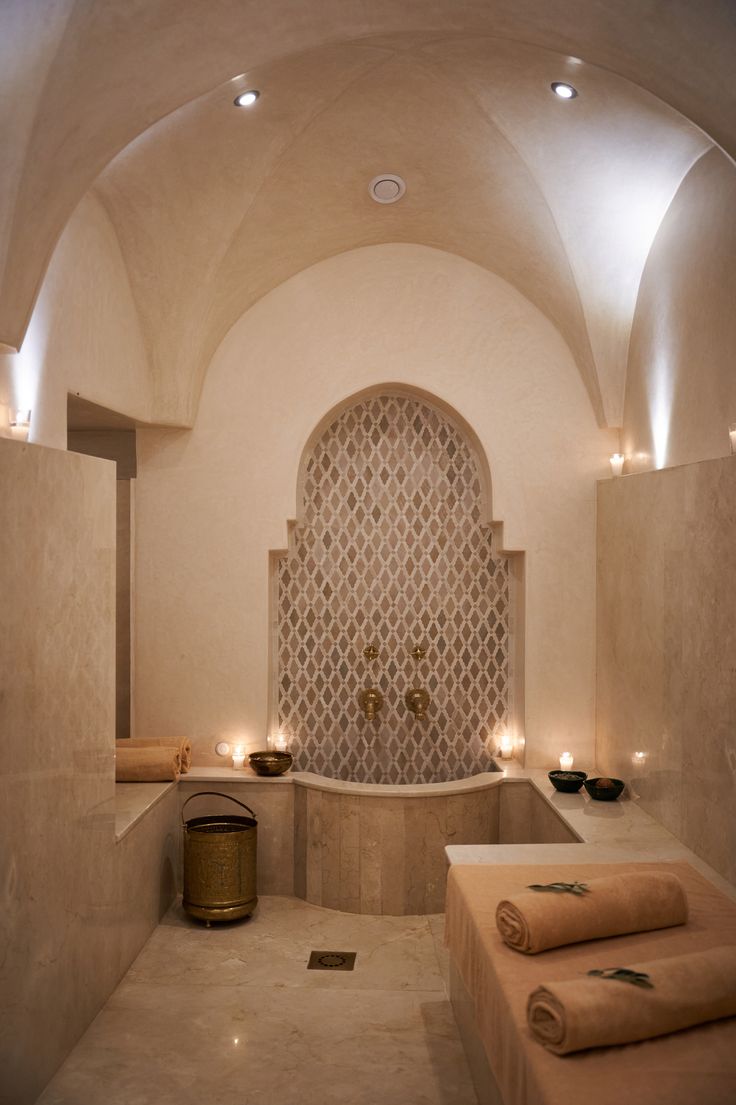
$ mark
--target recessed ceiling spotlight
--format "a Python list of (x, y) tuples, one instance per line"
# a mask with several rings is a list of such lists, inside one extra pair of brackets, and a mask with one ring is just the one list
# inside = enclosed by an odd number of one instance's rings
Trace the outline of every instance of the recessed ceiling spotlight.
[(249, 107), (253, 105), (260, 96), (260, 92), (257, 90), (248, 90), (239, 94), (234, 101), (235, 106), (242, 107)]
[(552, 91), (560, 98), (568, 100), (576, 97), (578, 94), (577, 90), (570, 84), (563, 82), (552, 82), (551, 87)]
[(381, 204), (388, 204), (396, 202), (405, 194), (406, 184), (399, 175), (383, 173), (373, 178), (369, 185), (369, 193), (374, 201)]

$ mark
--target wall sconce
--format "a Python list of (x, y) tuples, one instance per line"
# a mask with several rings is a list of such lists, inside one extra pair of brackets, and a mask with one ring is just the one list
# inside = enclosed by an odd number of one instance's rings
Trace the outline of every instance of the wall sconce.
[(509, 760), (512, 758), (513, 750), (513, 737), (509, 735), (502, 735), (500, 738), (500, 742), (499, 746), (500, 754), (502, 760)]
[(27, 429), (30, 427), (31, 415), (31, 409), (23, 409), (21, 410), (11, 410), (9, 424), (11, 428), (16, 428)]
[(729, 430), (730, 444), (731, 454), (736, 456), (736, 422), (729, 425)]
[(573, 755), (569, 752), (565, 751), (560, 755), (559, 759), (560, 769), (564, 771), (568, 771), (572, 768), (574, 761)]
[(622, 475), (623, 467), (625, 459), (624, 454), (616, 453), (609, 458), (613, 477), (618, 477)]

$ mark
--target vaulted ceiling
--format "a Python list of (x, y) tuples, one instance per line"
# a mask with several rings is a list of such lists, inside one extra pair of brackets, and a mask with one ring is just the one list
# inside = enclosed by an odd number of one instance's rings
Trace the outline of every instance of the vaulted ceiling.
[[(284, 279), (323, 258), (357, 247), (391, 241), (418, 242), (458, 254), (508, 279), (555, 324), (568, 342), (600, 423), (621, 422), (629, 334), (643, 267), (660, 221), (686, 173), (716, 143), (728, 154), (736, 150), (736, 88), (730, 72), (736, 38), (736, 8), (731, 2), (543, 0), (372, 0), (270, 0), (266, 5), (239, 0), (1, 0), (4, 164), (0, 185), (0, 262), (4, 262), (0, 314), (0, 340), (18, 348), (54, 245), (82, 196), (92, 188), (115, 227), (146, 340), (159, 409), (185, 421), (192, 419), (205, 370), (220, 340), (245, 309)], [(368, 195), (368, 181), (380, 171), (401, 174), (408, 192), (396, 205), (376, 205)], [(260, 88), (262, 98), (248, 111), (232, 106), (238, 90)], [(563, 103), (549, 91), (552, 80), (569, 80), (580, 94)]]

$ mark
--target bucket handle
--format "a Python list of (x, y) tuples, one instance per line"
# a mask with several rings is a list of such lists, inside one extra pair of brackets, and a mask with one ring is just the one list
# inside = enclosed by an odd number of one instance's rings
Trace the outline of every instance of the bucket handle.
[(254, 811), (249, 807), (243, 803), (229, 795), (219, 792), (198, 792), (188, 797), (182, 805), (181, 815), (182, 819), (182, 823), (185, 827), (186, 823), (184, 816), (184, 811), (187, 805), (192, 799), (204, 796), (216, 796), (231, 800), (246, 810), (254, 820), (257, 820)]

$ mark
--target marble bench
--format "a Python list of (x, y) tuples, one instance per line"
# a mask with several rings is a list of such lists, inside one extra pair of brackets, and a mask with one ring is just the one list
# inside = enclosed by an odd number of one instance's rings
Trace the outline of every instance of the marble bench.
[[(564, 1105), (593, 1096), (597, 1105), (619, 1105), (624, 1095), (631, 1105), (707, 1105), (731, 1105), (736, 1099), (736, 1017), (621, 1048), (594, 1049), (562, 1058), (552, 1054), (531, 1037), (526, 1024), (527, 995), (541, 983), (592, 969), (670, 956), (736, 941), (736, 903), (687, 863), (577, 863), (579, 852), (567, 849), (568, 859), (531, 865), (497, 864), (452, 865), (448, 882), (446, 933), (451, 963), (451, 999), (481, 1105)], [(685, 926), (582, 943), (526, 957), (504, 945), (495, 926), (496, 903), (535, 882), (592, 878), (632, 870), (661, 870), (663, 866), (674, 871), (686, 886), (691, 914)]]

